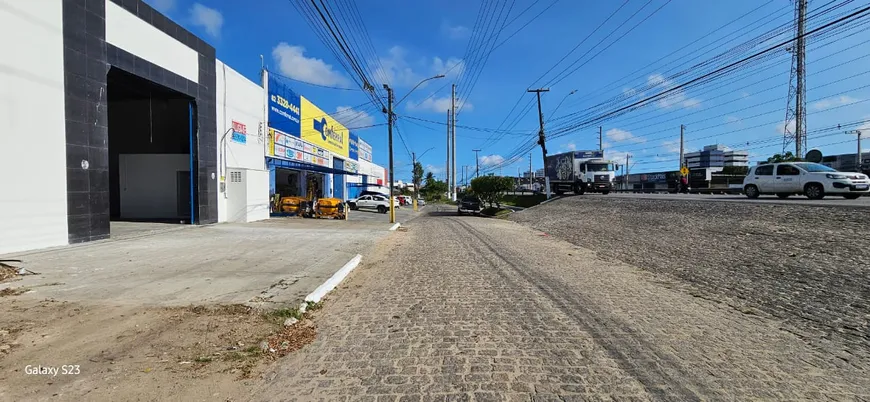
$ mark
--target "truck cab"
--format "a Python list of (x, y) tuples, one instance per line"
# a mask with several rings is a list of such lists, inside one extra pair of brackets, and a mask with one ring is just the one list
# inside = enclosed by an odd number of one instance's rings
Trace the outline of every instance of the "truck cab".
[(586, 191), (597, 192), (604, 194), (608, 194), (612, 189), (615, 176), (615, 164), (608, 160), (602, 159), (592, 159), (579, 162), (577, 179), (577, 183), (574, 189), (575, 194), (581, 194)]

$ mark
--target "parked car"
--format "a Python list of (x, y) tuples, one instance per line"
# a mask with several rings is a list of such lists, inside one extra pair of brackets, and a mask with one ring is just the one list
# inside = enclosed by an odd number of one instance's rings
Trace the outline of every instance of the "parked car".
[(386, 198), (387, 198), (387, 194), (381, 192), (368, 190), (366, 191), (362, 191), (359, 195), (359, 197), (366, 195), (373, 195), (380, 196)]
[(424, 198), (421, 197), (417, 199), (417, 202), (418, 206), (425, 206), (426, 204), (426, 203)]
[(482, 203), (480, 199), (476, 196), (470, 195), (464, 195), (460, 200), (458, 208), (458, 214), (461, 215), (468, 213), (478, 215), (482, 212)]
[[(375, 210), (380, 213), (387, 213), (389, 210), (389, 201), (385, 196), (377, 195), (364, 195), (348, 201), (349, 208), (353, 210), (366, 209), (371, 210)], [(398, 208), (398, 201), (394, 198), (394, 208)]]
[(752, 167), (744, 181), (744, 194), (750, 198), (757, 198), (763, 194), (775, 194), (782, 199), (797, 194), (802, 194), (811, 199), (821, 199), (828, 195), (840, 195), (848, 199), (856, 199), (861, 196), (870, 193), (870, 180), (867, 175), (860, 173), (841, 172), (821, 164), (806, 162), (780, 163), (765, 164)]

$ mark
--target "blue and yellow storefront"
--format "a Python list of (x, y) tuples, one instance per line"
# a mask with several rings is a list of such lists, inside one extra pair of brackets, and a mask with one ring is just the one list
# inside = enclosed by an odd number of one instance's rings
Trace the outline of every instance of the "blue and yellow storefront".
[(298, 196), (311, 200), (317, 198), (334, 198), (347, 200), (347, 176), (358, 174), (356, 139), (349, 130), (307, 99), (296, 94), (277, 76), (269, 75), (267, 82), (267, 93), (268, 143), (266, 153), (266, 164), (270, 173), (270, 197)]

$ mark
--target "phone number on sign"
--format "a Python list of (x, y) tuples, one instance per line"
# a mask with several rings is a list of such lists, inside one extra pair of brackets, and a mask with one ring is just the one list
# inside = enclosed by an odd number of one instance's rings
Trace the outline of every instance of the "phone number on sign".
[(64, 365), (57, 367), (53, 366), (33, 365), (27, 365), (24, 370), (25, 374), (30, 375), (38, 375), (57, 376), (58, 374), (63, 375), (76, 375), (80, 374), (80, 365)]

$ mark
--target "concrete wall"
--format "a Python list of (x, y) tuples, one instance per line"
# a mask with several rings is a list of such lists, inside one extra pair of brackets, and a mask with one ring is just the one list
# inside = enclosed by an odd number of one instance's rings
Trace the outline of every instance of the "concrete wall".
[[(132, 219), (147, 219), (180, 218), (178, 211), (178, 200), (180, 195), (177, 190), (177, 172), (190, 171), (190, 156), (185, 154), (120, 154), (119, 159), (120, 187), (120, 204), (121, 218)], [(189, 183), (184, 189), (189, 192)]]
[[(266, 141), (261, 129), (264, 110), (264, 93), (262, 87), (249, 80), (219, 60), (216, 63), (217, 91), (217, 124), (218, 160), (220, 175), (224, 176), (227, 184), (226, 191), (218, 193), (218, 221), (248, 221), (268, 218), (268, 209), (269, 189), (268, 172), (265, 168)], [(244, 186), (261, 186), (245, 193), (247, 199), (242, 202), (246, 206), (258, 206), (266, 205), (265, 214), (259, 213), (249, 216), (239, 217), (237, 208), (228, 206), (228, 200), (235, 197), (231, 191), (246, 187), (230, 186), (228, 171), (235, 169), (246, 169), (248, 178)], [(265, 184), (260, 178), (266, 177)]]
[[(0, 0), (0, 44), (0, 91), (0, 119), (4, 126), (0, 136), (0, 253), (5, 253), (67, 244), (67, 202), (66, 169), (67, 163), (81, 163), (73, 160), (67, 161), (65, 133), (65, 120), (62, 4), (55, 0)], [(72, 200), (68, 208), (81, 208), (80, 201)]]
[(199, 63), (198, 53), (194, 50), (180, 42), (111, 1), (106, 0), (105, 10), (106, 32), (105, 41), (136, 56), (149, 61), (165, 69), (194, 82), (198, 82), (199, 76), (198, 61)]

